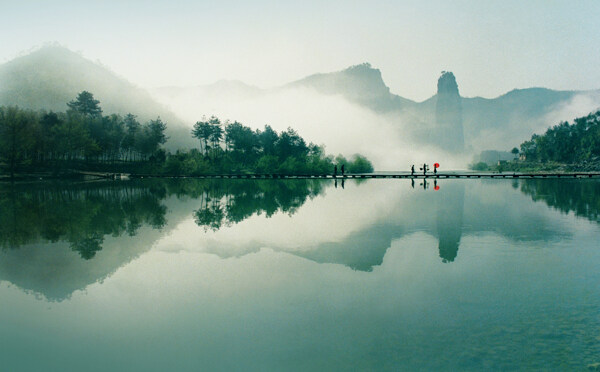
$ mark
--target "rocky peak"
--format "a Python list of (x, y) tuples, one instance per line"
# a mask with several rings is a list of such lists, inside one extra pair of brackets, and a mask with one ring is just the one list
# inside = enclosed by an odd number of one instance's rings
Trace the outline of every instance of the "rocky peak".
[(449, 71), (442, 71), (440, 78), (438, 79), (437, 90), (437, 94), (442, 95), (454, 95), (459, 96), (458, 85), (457, 85), (455, 77), (453, 73)]

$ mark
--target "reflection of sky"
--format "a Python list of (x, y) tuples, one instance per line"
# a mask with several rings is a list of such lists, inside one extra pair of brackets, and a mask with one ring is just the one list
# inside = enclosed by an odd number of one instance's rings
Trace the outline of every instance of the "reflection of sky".
[(371, 249), (369, 242), (390, 246), (392, 240), (415, 231), (425, 231), (439, 238), (440, 232), (447, 232), (455, 235), (492, 232), (517, 240), (546, 240), (558, 235), (569, 234), (570, 227), (557, 219), (557, 214), (548, 213), (546, 205), (532, 203), (527, 196), (512, 188), (509, 181), (492, 182), (439, 180), (440, 190), (435, 193), (431, 188), (427, 192), (417, 189), (411, 189), (409, 182), (372, 180), (358, 185), (351, 181), (346, 182), (345, 190), (328, 188), (326, 197), (320, 196), (306, 203), (292, 216), (278, 214), (266, 220), (263, 216), (255, 216), (238, 224), (222, 228), (216, 232), (200, 230), (190, 218), (183, 222), (168, 236), (158, 243), (156, 249), (167, 250), (185, 250), (214, 253), (222, 257), (237, 256), (256, 251), (262, 246), (289, 252), (315, 251), (326, 244), (328, 250), (337, 245), (343, 251), (344, 247), (352, 245), (352, 240), (359, 240)]

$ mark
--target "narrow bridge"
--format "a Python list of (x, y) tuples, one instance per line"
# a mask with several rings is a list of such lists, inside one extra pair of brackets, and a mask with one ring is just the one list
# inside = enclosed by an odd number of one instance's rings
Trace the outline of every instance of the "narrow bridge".
[(348, 174), (335, 176), (331, 174), (256, 174), (212, 174), (193, 176), (160, 175), (144, 174), (132, 174), (128, 176), (131, 178), (198, 178), (203, 179), (207, 178), (226, 179), (395, 179), (454, 179), (501, 178), (576, 178), (600, 178), (600, 172), (583, 172), (561, 173), (540, 172), (524, 173), (503, 172), (505, 173), (480, 172), (453, 171), (451, 172), (440, 172), (434, 173), (430, 172), (426, 174), (420, 173), (411, 174), (410, 172), (387, 172), (356, 174)]

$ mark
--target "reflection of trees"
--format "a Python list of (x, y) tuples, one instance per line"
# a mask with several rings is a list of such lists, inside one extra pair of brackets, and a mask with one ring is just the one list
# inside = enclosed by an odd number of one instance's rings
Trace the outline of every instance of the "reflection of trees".
[(559, 210), (564, 213), (568, 213), (572, 211), (576, 216), (584, 217), (590, 220), (600, 222), (600, 181), (591, 179), (524, 179), (521, 183), (521, 191), (527, 195), (531, 196), (532, 200), (537, 201), (542, 200), (549, 206)]
[(101, 248), (107, 236), (117, 237), (125, 234), (133, 237), (143, 225), (158, 229), (166, 224), (166, 208), (161, 201), (170, 195), (200, 200), (200, 206), (194, 213), (195, 222), (206, 229), (218, 230), (221, 226), (239, 222), (255, 214), (264, 214), (268, 217), (279, 211), (292, 214), (308, 199), (320, 194), (324, 184), (319, 180), (230, 180), (204, 179), (170, 180), (152, 179), (126, 182), (81, 184), (68, 183), (32, 185), (0, 185), (0, 248), (9, 249), (45, 241), (53, 242), (66, 241), (83, 259), (92, 259)]
[(165, 224), (166, 208), (159, 202), (164, 196), (164, 186), (162, 191), (137, 183), (124, 184), (64, 184), (48, 186), (7, 186), (0, 188), (0, 248), (17, 248), (23, 245), (44, 241), (56, 242), (61, 241), (69, 242), (73, 250), (79, 252), (82, 258), (91, 259), (101, 248), (106, 235), (119, 236), (125, 233), (131, 236), (135, 235), (140, 227), (144, 225), (160, 228)]
[(215, 231), (222, 226), (240, 222), (255, 214), (259, 215), (263, 213), (268, 217), (279, 211), (290, 214), (295, 213), (297, 209), (305, 203), (308, 198), (312, 198), (322, 192), (324, 182), (317, 180), (285, 180), (277, 181), (255, 180), (196, 180), (187, 186), (195, 189), (190, 193), (201, 201), (200, 208), (196, 210), (194, 216), (196, 224)]

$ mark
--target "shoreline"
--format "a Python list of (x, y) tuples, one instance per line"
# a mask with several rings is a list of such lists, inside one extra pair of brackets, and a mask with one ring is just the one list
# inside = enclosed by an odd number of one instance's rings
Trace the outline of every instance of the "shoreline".
[(567, 179), (600, 178), (600, 172), (493, 172), (461, 171), (449, 171), (444, 172), (421, 174), (413, 174), (406, 172), (361, 173), (340, 175), (326, 174), (289, 174), (267, 173), (229, 174), (183, 175), (153, 174), (134, 174), (103, 172), (76, 172), (54, 175), (46, 173), (34, 173), (18, 174), (12, 178), (8, 175), (0, 175), (0, 183), (26, 182), (69, 181), (67, 180), (80, 181), (112, 180), (117, 181), (136, 179), (152, 178), (203, 179), (318, 179), (342, 180), (353, 179), (473, 179), (504, 179), (508, 178), (515, 179), (528, 179), (535, 178), (539, 179), (550, 178)]

